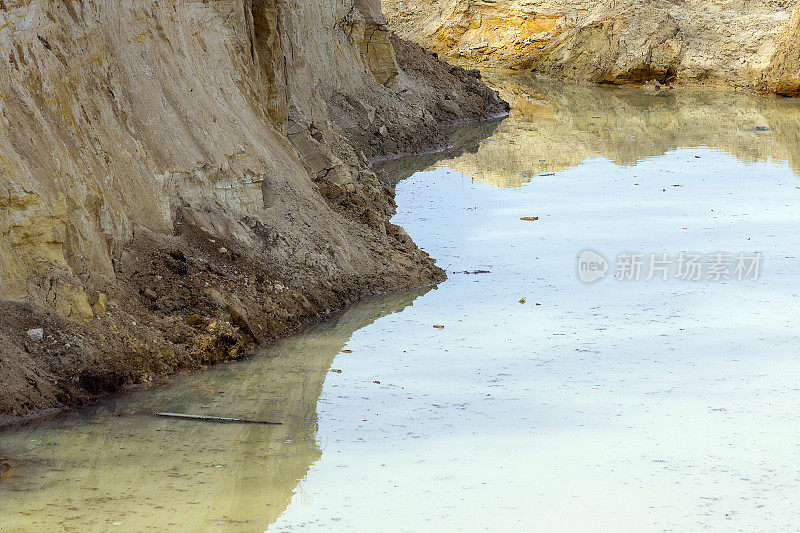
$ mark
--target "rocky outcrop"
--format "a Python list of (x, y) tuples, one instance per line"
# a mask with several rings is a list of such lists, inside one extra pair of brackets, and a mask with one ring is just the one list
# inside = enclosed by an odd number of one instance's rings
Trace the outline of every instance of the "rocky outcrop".
[(404, 0), (383, 0), (384, 10), (389, 18), (391, 26), (397, 33), (421, 44), (431, 50), (451, 57), (492, 66), (499, 66), (521, 69), (528, 69), (543, 56), (543, 51), (553, 39), (563, 33), (564, 28), (574, 25), (588, 14), (591, 3), (584, 0), (569, 0), (562, 2), (547, 0), (533, 3), (516, 0), (501, 2), (474, 0), (422, 0), (415, 2)]
[(593, 10), (574, 31), (566, 31), (549, 43), (535, 69), (552, 76), (614, 84), (641, 83), (651, 80), (666, 83), (675, 82), (683, 52), (683, 45), (679, 37), (680, 27), (675, 15), (669, 11), (669, 3), (648, 0), (632, 6), (626, 3), (613, 3), (607, 8)]
[[(65, 2), (5, 0), (0, 2), (0, 369), (0, 416), (23, 416), (46, 408), (74, 404), (133, 383), (146, 382), (175, 372), (241, 356), (250, 346), (288, 333), (361, 295), (432, 283), (444, 275), (390, 218), (394, 211), (393, 194), (373, 173), (367, 160), (396, 151), (426, 149), (443, 143), (444, 123), (502, 112), (504, 103), (464, 69), (451, 69), (417, 47), (404, 46), (396, 53), (378, 2), (318, 0), (297, 4), (276, 0)], [(442, 76), (451, 89), (446, 95), (418, 69), (421, 63)], [(440, 102), (464, 98), (461, 109), (442, 112)]]
[(791, 21), (778, 40), (777, 49), (771, 59), (769, 67), (762, 73), (760, 81), (762, 90), (786, 96), (800, 97), (800, 6), (796, 6)]
[(797, 73), (797, 15), (789, 21), (796, 1), (726, 0), (624, 0), (600, 2), (594, 0), (489, 2), (481, 0), (449, 0), (445, 2), (394, 0), (383, 0), (394, 30), (433, 50), (458, 60), (490, 66), (532, 71), (559, 78), (613, 84), (642, 83), (655, 80), (661, 83), (721, 84), (791, 95), (800, 78)]

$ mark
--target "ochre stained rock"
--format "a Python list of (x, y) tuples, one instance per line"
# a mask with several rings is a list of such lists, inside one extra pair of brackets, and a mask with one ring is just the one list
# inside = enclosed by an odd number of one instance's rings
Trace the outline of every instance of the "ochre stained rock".
[(593, 0), (555, 0), (491, 2), (483, 0), (382, 0), (392, 28), (400, 35), (456, 60), (489, 66), (532, 71), (564, 79), (614, 84), (638, 84), (647, 82), (727, 85), (786, 95), (797, 95), (800, 84), (800, 66), (798, 8), (795, 0), (618, 0), (613, 2)]

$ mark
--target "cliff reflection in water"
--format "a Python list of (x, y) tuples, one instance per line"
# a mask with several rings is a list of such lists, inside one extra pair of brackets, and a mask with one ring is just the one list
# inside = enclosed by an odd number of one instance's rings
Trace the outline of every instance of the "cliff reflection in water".
[[(322, 453), (316, 440), (318, 399), (331, 364), (354, 332), (384, 316), (404, 310), (421, 292), (388, 296), (357, 305), (334, 320), (285, 341), (250, 360), (176, 380), (164, 388), (140, 392), (81, 411), (0, 434), (0, 446), (18, 466), (11, 477), (0, 483), (0, 529), (32, 530), (105, 531), (116, 525), (128, 530), (181, 528), (189, 531), (213, 529), (263, 529), (277, 518), (289, 504), (299, 481)], [(159, 419), (151, 414), (165, 411), (283, 421), (282, 426), (226, 425)]]
[(630, 166), (679, 148), (712, 147), (728, 152), (745, 162), (771, 161), (786, 163), (800, 174), (800, 99), (766, 98), (719, 90), (678, 89), (658, 94), (649, 94), (640, 89), (571, 85), (538, 79), (528, 75), (488, 73), (484, 79), (513, 105), (510, 117), (478, 139), (489, 137), (460, 151), (441, 154), (439, 161), (476, 178), (503, 187), (519, 186), (544, 173), (559, 172), (575, 167), (587, 159), (602, 158), (621, 166)]

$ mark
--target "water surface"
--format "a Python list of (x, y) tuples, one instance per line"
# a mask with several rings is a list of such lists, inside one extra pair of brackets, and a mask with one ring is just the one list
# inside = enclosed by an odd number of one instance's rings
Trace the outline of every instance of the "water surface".
[[(53, 528), (79, 530), (203, 529), (260, 531), (579, 530), (605, 531), (792, 530), (800, 528), (800, 373), (798, 319), (800, 312), (800, 183), (800, 104), (795, 101), (696, 91), (654, 96), (640, 91), (568, 86), (499, 75), (490, 79), (516, 106), (509, 120), (471, 129), (449, 154), (390, 163), (385, 170), (398, 182), (396, 219), (451, 275), (437, 290), (382, 299), (355, 306), (336, 321), (284, 342), (254, 358), (69, 415), (1, 434), (0, 445), (20, 467), (0, 485), (0, 520), (10, 530)], [(658, 280), (579, 282), (575, 257), (589, 247), (613, 261), (619, 253), (763, 253), (759, 280)], [(161, 420), (150, 415), (160, 410), (281, 420), (284, 426), (223, 426)]]

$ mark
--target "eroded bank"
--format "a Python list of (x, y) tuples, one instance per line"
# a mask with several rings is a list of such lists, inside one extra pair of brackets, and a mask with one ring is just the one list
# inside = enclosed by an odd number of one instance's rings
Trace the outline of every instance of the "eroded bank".
[(402, 230), (388, 221), (395, 209), (392, 188), (380, 182), (367, 161), (392, 152), (422, 151), (443, 144), (445, 124), (503, 113), (508, 106), (472, 72), (443, 63), (417, 46), (392, 37), (377, 2), (317, 0), (294, 5), (272, 0), (200, 2), (5, 2), (0, 5), (0, 183), (0, 423), (79, 403), (133, 384), (150, 382), (174, 373), (240, 357), (255, 345), (287, 334), (364, 295), (425, 285), (445, 276)]

